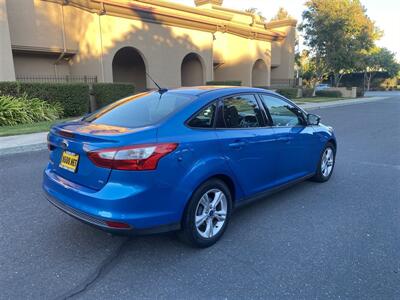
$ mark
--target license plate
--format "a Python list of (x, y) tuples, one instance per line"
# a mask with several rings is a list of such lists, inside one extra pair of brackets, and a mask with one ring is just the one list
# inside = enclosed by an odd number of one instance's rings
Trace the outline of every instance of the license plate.
[(77, 168), (79, 159), (79, 155), (68, 151), (64, 151), (62, 155), (59, 167), (69, 171), (75, 173)]

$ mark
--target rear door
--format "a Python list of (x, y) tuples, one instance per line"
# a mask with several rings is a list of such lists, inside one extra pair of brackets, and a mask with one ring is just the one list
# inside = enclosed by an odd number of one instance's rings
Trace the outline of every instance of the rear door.
[(263, 191), (274, 184), (275, 178), (276, 149), (273, 142), (275, 138), (273, 129), (267, 129), (265, 121), (255, 95), (251, 94), (239, 94), (241, 95), (230, 96), (221, 100), (219, 108), (219, 118), (216, 131), (218, 136), (222, 151), (241, 186), (247, 195), (251, 195)]

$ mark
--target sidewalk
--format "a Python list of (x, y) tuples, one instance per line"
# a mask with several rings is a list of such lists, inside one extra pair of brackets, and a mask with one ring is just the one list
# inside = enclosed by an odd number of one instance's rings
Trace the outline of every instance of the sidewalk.
[(388, 98), (391, 96), (378, 96), (380, 97), (360, 98), (350, 99), (325, 102), (320, 102), (299, 104), (300, 107), (306, 110), (318, 109), (325, 108), (343, 106), (356, 104), (372, 102)]
[[(47, 148), (47, 132), (40, 132), (42, 133), (37, 133), (4, 137), (0, 137), (0, 156), (8, 154), (12, 154), (24, 152), (35, 151), (42, 150)], [(333, 101), (322, 103), (307, 103), (298, 105), (306, 110), (311, 110), (316, 109), (333, 107), (349, 105), (362, 103), (366, 103), (380, 100), (388, 98), (388, 96), (379, 96), (381, 97), (361, 98), (350, 100), (343, 100)]]
[(18, 153), (32, 151), (42, 150), (47, 148), (47, 132), (42, 132), (38, 133), (20, 135), (0, 137), (0, 156), (2, 155)]

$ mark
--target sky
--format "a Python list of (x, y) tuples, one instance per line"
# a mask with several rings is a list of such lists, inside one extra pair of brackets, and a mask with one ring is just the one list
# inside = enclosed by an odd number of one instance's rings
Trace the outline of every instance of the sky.
[[(368, 16), (375, 21), (377, 26), (384, 31), (384, 36), (377, 42), (378, 46), (385, 47), (396, 53), (397, 60), (400, 62), (400, 0), (360, 0), (367, 10)], [(301, 20), (301, 15), (304, 9), (304, 5), (305, 0), (224, 0), (223, 6), (230, 8), (238, 9), (242, 10), (253, 7), (258, 8), (267, 19), (269, 19), (274, 16), (280, 7), (284, 7), (288, 12), (300, 22)], [(194, 0), (169, 0), (171, 1), (187, 5), (194, 6)]]

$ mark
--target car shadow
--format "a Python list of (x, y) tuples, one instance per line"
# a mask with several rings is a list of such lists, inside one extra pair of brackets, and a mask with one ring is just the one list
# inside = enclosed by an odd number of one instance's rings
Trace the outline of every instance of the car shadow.
[[(65, 222), (52, 227), (53, 234), (58, 235), (63, 231), (68, 235), (64, 238), (70, 238), (72, 243), (80, 244), (80, 240), (92, 240), (94, 243), (104, 239), (115, 242), (121, 242), (128, 238), (136, 246), (152, 242), (161, 242), (174, 245), (178, 243), (179, 247), (183, 247), (186, 249), (192, 249), (192, 247), (188, 246), (181, 242), (177, 236), (177, 232), (173, 232), (147, 235), (125, 235), (113, 234), (103, 231), (74, 219), (66, 215)], [(287, 205), (286, 202), (293, 201), (293, 197), (320, 186), (320, 184), (308, 181), (302, 182), (253, 202), (241, 206), (234, 210), (232, 216), (229, 227), (226, 233), (234, 234), (235, 228), (247, 226), (246, 222), (250, 219), (259, 218), (263, 218), (263, 215), (279, 207)], [(303, 197), (298, 198), (303, 200)]]

